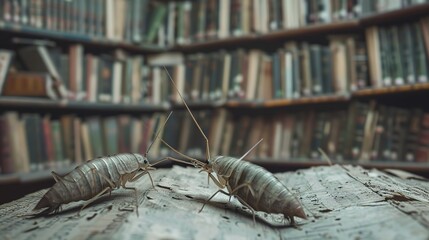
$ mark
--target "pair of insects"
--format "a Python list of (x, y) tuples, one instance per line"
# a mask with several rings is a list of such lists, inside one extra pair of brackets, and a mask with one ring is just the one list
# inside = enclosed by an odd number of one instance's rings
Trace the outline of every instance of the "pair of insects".
[[(299, 201), (273, 174), (261, 167), (242, 160), (249, 153), (260, 143), (262, 139), (239, 159), (226, 156), (217, 156), (213, 158), (210, 155), (209, 143), (208, 139), (199, 125), (173, 80), (166, 69), (165, 69), (170, 80), (183, 102), (193, 121), (206, 141), (206, 161), (201, 161), (181, 153), (166, 142), (160, 139), (167, 146), (186, 160), (168, 157), (163, 160), (170, 160), (195, 166), (208, 173), (208, 176), (220, 189), (208, 198), (200, 210), (200, 213), (208, 201), (212, 199), (216, 194), (221, 193), (231, 196), (235, 196), (240, 202), (251, 210), (255, 222), (255, 211), (259, 211), (282, 214), (294, 224), (294, 217), (306, 219), (306, 215)], [(73, 171), (62, 177), (52, 172), (56, 183), (39, 201), (34, 210), (44, 209), (39, 215), (57, 212), (62, 204), (82, 200), (87, 200), (81, 210), (105, 193), (110, 193), (113, 189), (121, 187), (134, 190), (137, 206), (137, 192), (135, 188), (125, 186), (126, 183), (135, 181), (147, 173), (154, 187), (149, 171), (154, 169), (147, 159), (147, 154), (150, 149), (151, 144), (144, 155), (127, 153), (93, 159), (77, 167)], [(160, 131), (155, 136), (156, 140)], [(225, 187), (228, 192), (224, 191)]]

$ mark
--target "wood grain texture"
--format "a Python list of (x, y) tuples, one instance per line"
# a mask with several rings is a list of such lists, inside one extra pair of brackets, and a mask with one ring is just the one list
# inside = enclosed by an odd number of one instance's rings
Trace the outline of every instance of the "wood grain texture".
[(122, 189), (115, 191), (83, 210), (80, 217), (76, 216), (82, 202), (65, 205), (61, 213), (42, 218), (27, 219), (18, 215), (28, 214), (46, 190), (39, 191), (16, 201), (0, 206), (0, 235), (6, 239), (151, 239), (333, 239), (429, 239), (429, 182), (419, 179), (403, 179), (375, 170), (367, 170), (359, 167), (334, 165), (329, 167), (323, 166), (274, 175), (299, 197), (308, 216), (308, 220), (297, 219), (298, 228), (290, 227), (288, 222), (283, 220), (281, 215), (257, 213), (257, 222), (254, 227), (251, 212), (234, 199), (229, 202), (227, 196), (219, 194), (198, 214), (203, 202), (218, 189), (214, 184), (207, 185), (207, 175), (193, 168), (174, 167), (170, 169), (161, 169), (152, 173), (157, 189), (151, 188), (149, 179), (144, 177), (129, 186), (137, 186), (140, 201), (139, 218), (135, 213), (132, 191)]

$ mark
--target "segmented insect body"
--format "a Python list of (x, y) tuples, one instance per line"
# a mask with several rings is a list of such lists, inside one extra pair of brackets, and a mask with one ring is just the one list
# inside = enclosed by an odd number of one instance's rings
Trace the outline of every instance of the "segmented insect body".
[[(253, 218), (255, 222), (255, 215), (254, 211), (263, 211), (269, 213), (281, 213), (294, 224), (294, 216), (306, 219), (306, 215), (300, 203), (278, 179), (274, 175), (263, 168), (254, 164), (241, 160), (248, 154), (262, 141), (262, 139), (257, 143), (246, 153), (239, 159), (231, 157), (217, 156), (213, 161), (210, 155), (209, 143), (208, 139), (199, 125), (173, 80), (165, 67), (168, 76), (172, 84), (178, 93), (195, 124), (206, 141), (206, 162), (204, 162), (188, 156), (180, 152), (161, 139), (162, 142), (179, 155), (189, 160), (188, 164), (190, 164), (208, 173), (208, 175), (220, 189), (211, 196), (204, 204), (200, 210), (201, 212), (207, 202), (220, 192), (230, 196), (236, 196), (241, 203), (251, 209), (253, 213)], [(183, 162), (183, 160), (173, 158), (169, 159), (176, 161)], [(228, 192), (222, 191), (226, 187)], [(212, 173), (216, 173), (217, 179)]]
[(293, 221), (293, 215), (305, 219), (306, 217), (302, 207), (297, 199), (290, 192), (272, 173), (257, 165), (236, 158), (225, 156), (218, 156), (209, 163), (216, 174), (220, 183), (226, 185), (228, 192), (237, 196), (239, 201), (244, 205), (249, 206), (256, 211), (263, 211), (269, 213), (279, 213)]
[[(137, 193), (135, 188), (125, 186), (126, 182), (131, 182), (136, 180), (148, 172), (151, 168), (149, 163), (146, 157), (139, 154), (124, 153), (111, 156), (101, 157), (91, 160), (77, 167), (73, 171), (62, 177), (53, 172), (53, 175), (56, 182), (45, 194), (33, 210), (48, 208), (39, 214), (47, 214), (53, 212), (57, 212), (61, 205), (80, 200), (89, 200), (82, 206), (81, 210), (100, 196), (108, 192), (110, 193), (113, 189), (121, 187), (133, 190)], [(137, 194), (136, 196), (136, 204), (137, 202)]]

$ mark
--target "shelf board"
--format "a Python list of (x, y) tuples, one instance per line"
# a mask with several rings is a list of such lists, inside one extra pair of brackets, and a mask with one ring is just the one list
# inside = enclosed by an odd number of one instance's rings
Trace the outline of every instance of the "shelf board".
[(353, 31), (360, 30), (359, 24), (359, 20), (346, 20), (344, 21), (340, 21), (336, 22), (326, 23), (313, 24), (302, 27), (296, 28), (286, 29), (272, 32), (259, 36), (258, 40), (264, 41), (291, 39), (299, 37), (310, 36), (318, 36), (322, 34), (326, 34), (335, 33), (335, 34)]
[(328, 95), (324, 96), (304, 97), (303, 98), (295, 99), (284, 99), (270, 100), (265, 102), (264, 105), (266, 107), (282, 107), (286, 106), (307, 105), (321, 104), (328, 103), (336, 103), (349, 101), (350, 97), (345, 95)]
[(403, 8), (374, 14), (372, 15), (360, 18), (359, 23), (361, 26), (365, 27), (373, 25), (384, 24), (399, 22), (410, 19), (416, 19), (423, 16), (427, 15), (429, 11), (429, 3), (421, 3), (423, 4), (418, 4)]
[(9, 184), (24, 184), (32, 182), (40, 181), (44, 181), (48, 180), (53, 179), (51, 172), (52, 171), (54, 171), (60, 175), (64, 175), (72, 170), (77, 166), (73, 164), (72, 165), (65, 167), (59, 167), (48, 170), (44, 170), (24, 173), (1, 174), (0, 175), (0, 185)]
[(117, 48), (138, 53), (155, 53), (166, 52), (167, 48), (158, 46), (153, 44), (141, 44), (139, 45), (127, 42), (110, 40), (105, 38), (97, 37), (93, 37), (88, 35), (55, 31), (37, 28), (8, 22), (0, 21), (0, 33), (7, 34), (13, 34), (17, 36), (48, 39), (66, 43), (79, 43), (91, 46), (97, 48)]
[(134, 113), (145, 112), (149, 112), (166, 111), (171, 107), (167, 104), (158, 105), (150, 104), (128, 104), (120, 103), (122, 104), (104, 103), (95, 103), (80, 101), (71, 101), (59, 100), (57, 101), (48, 99), (38, 98), (10, 97), (6, 97), (2, 96), (0, 99), (0, 107), (6, 107), (11, 108), (15, 107), (30, 108), (34, 109), (35, 108), (51, 109), (62, 110), (79, 111), (83, 110), (85, 111), (108, 112), (116, 113), (123, 112), (130, 112)]
[(364, 96), (384, 95), (389, 94), (395, 94), (409, 92), (422, 91), (429, 90), (429, 83), (418, 83), (416, 84), (399, 86), (395, 86), (378, 88), (373, 88), (363, 89), (353, 92), (353, 94), (352, 95), (357, 97)]
[(257, 41), (259, 39), (257, 35), (253, 34), (249, 35), (239, 36), (234, 36), (220, 39), (208, 40), (207, 41), (195, 42), (188, 44), (182, 44), (174, 46), (171, 50), (173, 51), (184, 52), (191, 52), (200, 51), (217, 48), (221, 47), (234, 46), (238, 45), (241, 43), (248, 43)]
[(200, 51), (231, 46), (239, 46), (243, 44), (256, 44), (260, 43), (263, 44), (267, 41), (291, 39), (292, 38), (308, 36), (315, 36), (321, 34), (349, 32), (360, 28), (357, 20), (350, 20), (348, 21), (334, 22), (330, 23), (309, 25), (304, 27), (288, 29), (261, 34), (252, 33), (252, 34), (241, 36), (234, 36), (226, 38), (197, 42), (189, 44), (178, 45), (172, 48), (173, 51), (186, 52), (191, 52)]

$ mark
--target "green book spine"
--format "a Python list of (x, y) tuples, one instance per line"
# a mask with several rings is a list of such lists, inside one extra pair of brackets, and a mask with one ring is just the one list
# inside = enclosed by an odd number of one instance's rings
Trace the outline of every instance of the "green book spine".
[(154, 41), (157, 35), (158, 29), (161, 25), (165, 16), (166, 16), (167, 10), (166, 6), (164, 4), (160, 4), (155, 7), (154, 14), (150, 22), (149, 29), (147, 33), (146, 40), (146, 42), (150, 43)]

